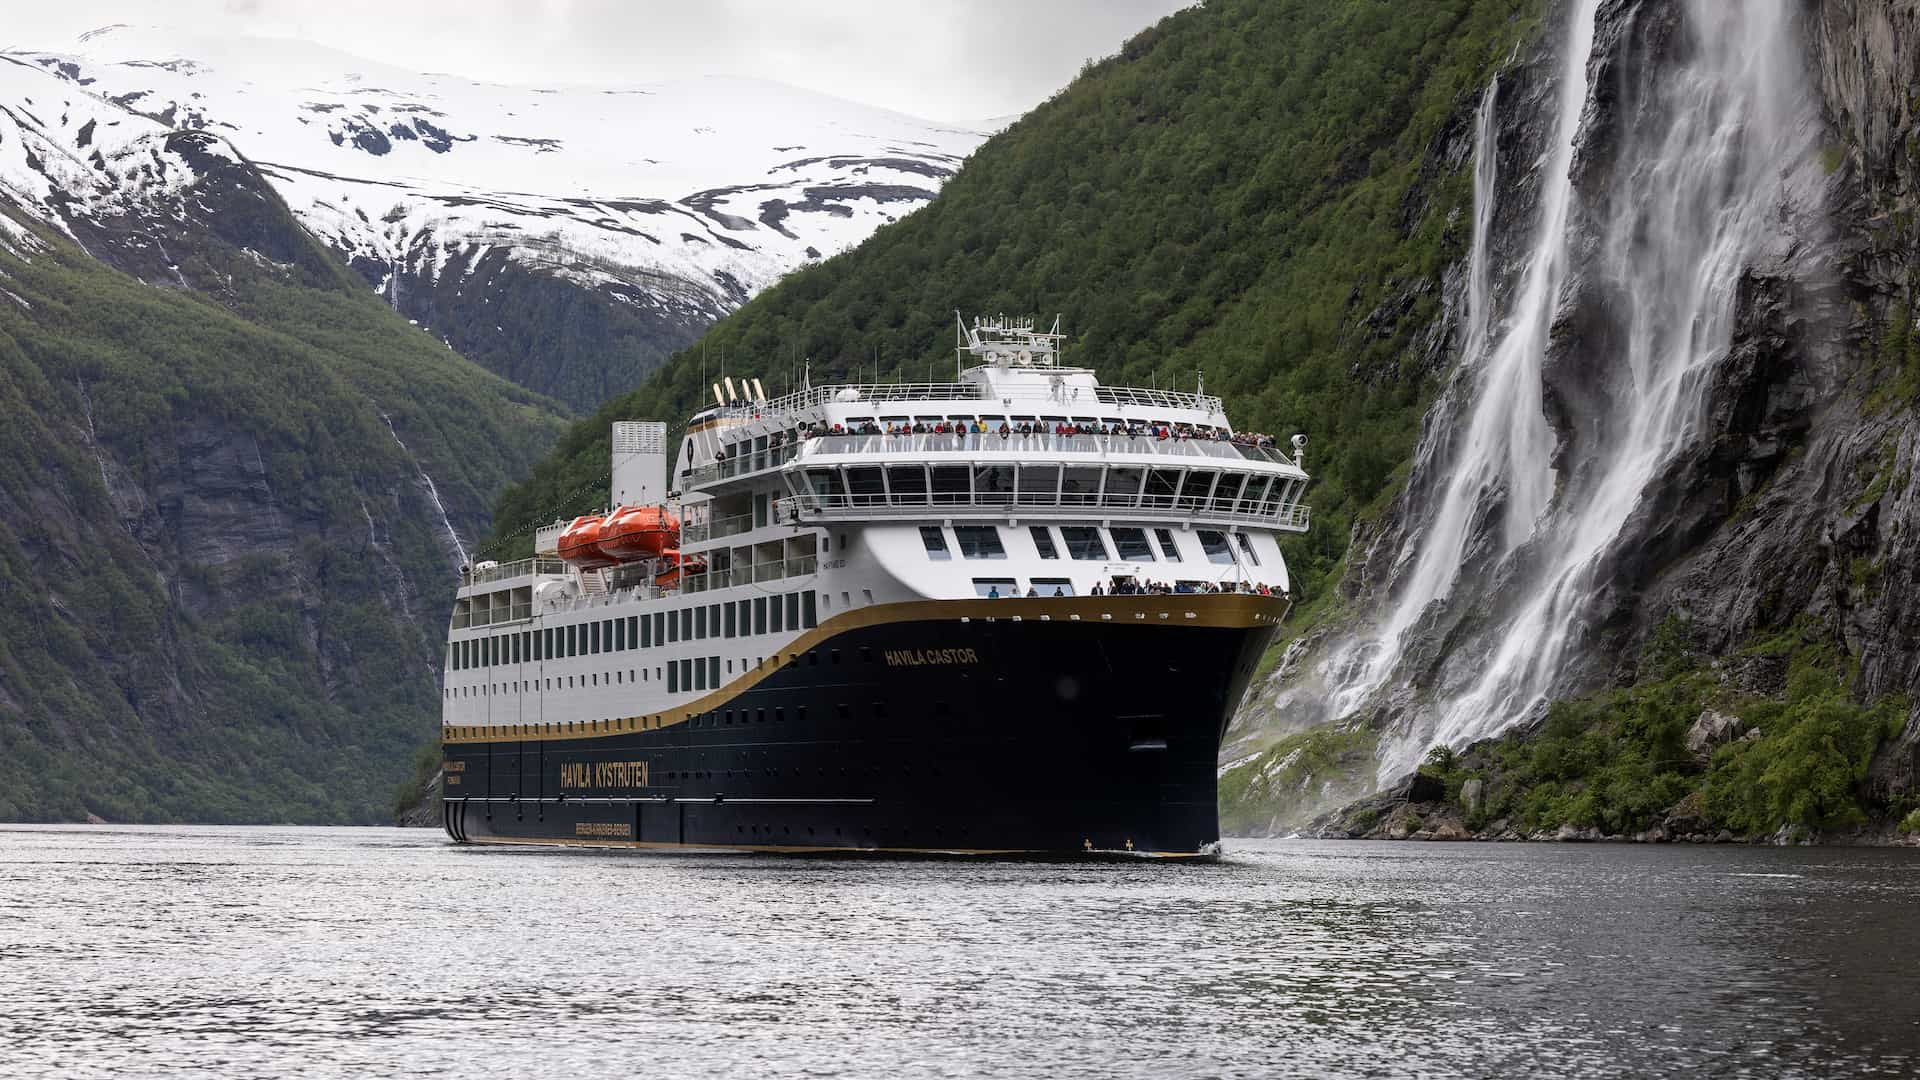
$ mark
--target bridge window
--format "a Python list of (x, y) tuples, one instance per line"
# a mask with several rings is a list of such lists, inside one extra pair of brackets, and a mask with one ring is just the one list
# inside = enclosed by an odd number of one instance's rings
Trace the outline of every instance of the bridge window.
[(847, 470), (848, 487), (856, 502), (876, 500), (884, 495), (880, 469), (876, 467), (852, 467)]
[(932, 480), (933, 502), (937, 504), (963, 504), (971, 499), (971, 469), (966, 466), (937, 466), (932, 469)]
[(962, 557), (970, 560), (993, 559), (1006, 559), (1006, 552), (995, 526), (954, 526), (954, 534)]
[(1139, 528), (1113, 528), (1111, 532), (1119, 558), (1125, 561), (1140, 562), (1153, 562), (1154, 557), (1144, 530)]
[(1061, 505), (1094, 505), (1098, 502), (1103, 470), (1097, 467), (1069, 467), (1063, 470), (1060, 499)]
[(1226, 537), (1218, 531), (1201, 530), (1197, 534), (1205, 554), (1210, 562), (1218, 564), (1232, 564), (1234, 559)]
[(1071, 559), (1086, 561), (1107, 561), (1110, 557), (1108, 551), (1098, 529), (1092, 527), (1062, 526), (1060, 531), (1063, 542)]
[(925, 505), (929, 500), (928, 476), (924, 466), (896, 466), (888, 469), (887, 478), (893, 501), (898, 503)]
[(1181, 475), (1177, 470), (1154, 469), (1149, 472), (1146, 483), (1144, 505), (1149, 507), (1170, 508), (1173, 504), (1173, 497), (1179, 483)]
[(1039, 556), (1043, 559), (1057, 559), (1059, 554), (1049, 529), (1044, 526), (1030, 526), (1029, 530)]
[(1133, 506), (1146, 479), (1146, 470), (1142, 468), (1113, 468), (1108, 471), (1105, 489), (1102, 501), (1104, 505), (1127, 507)]
[(1060, 469), (1056, 466), (1045, 466), (1023, 465), (1018, 469), (1018, 482), (1019, 502), (1023, 505), (1051, 505), (1056, 501), (1060, 477)]
[(946, 561), (951, 559), (951, 553), (947, 545), (942, 528), (938, 526), (921, 526), (919, 532), (929, 559), (936, 561)]

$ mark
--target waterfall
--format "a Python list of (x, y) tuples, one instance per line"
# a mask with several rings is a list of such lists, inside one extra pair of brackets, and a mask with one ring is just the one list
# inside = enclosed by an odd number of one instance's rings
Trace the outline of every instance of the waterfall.
[(391, 419), (383, 410), (379, 414), (388, 427), (393, 438), (414, 465), (419, 478), (442, 519), (443, 525), (458, 555), (461, 566), (470, 562), (466, 550), (451, 522), (450, 518), (431, 477), (399, 436)]
[[(1781, 225), (1783, 205), (1813, 197), (1814, 117), (1790, 0), (1680, 0), (1683, 46), (1666, 66), (1622, 93), (1612, 120), (1619, 126), (1616, 151), (1574, 185), (1573, 171), (1590, 95), (1599, 0), (1574, 0), (1562, 50), (1552, 142), (1541, 167), (1538, 212), (1509, 303), (1496, 312), (1486, 233), (1497, 209), (1492, 87), (1484, 101), (1476, 138), (1474, 224), (1461, 371), (1436, 405), (1404, 503), (1410, 519), (1388, 606), (1325, 670), (1336, 673), (1330, 699), (1338, 716), (1413, 683), (1407, 657), (1412, 629), (1437, 608), (1458, 621), (1470, 605), (1477, 620), (1423, 703), (1382, 743), (1380, 777), (1386, 781), (1411, 767), (1435, 742), (1460, 746), (1513, 725), (1548, 697), (1584, 643), (1583, 630), (1609, 554), (1633, 538), (1622, 533), (1662, 468), (1700, 441), (1705, 391), (1731, 342), (1737, 285), (1745, 268), (1781, 256), (1792, 239)], [(1565, 304), (1582, 304), (1587, 319), (1564, 332), (1599, 334), (1561, 341), (1601, 404), (1572, 418), (1579, 437), (1553, 431), (1545, 415), (1546, 366), (1556, 317)]]

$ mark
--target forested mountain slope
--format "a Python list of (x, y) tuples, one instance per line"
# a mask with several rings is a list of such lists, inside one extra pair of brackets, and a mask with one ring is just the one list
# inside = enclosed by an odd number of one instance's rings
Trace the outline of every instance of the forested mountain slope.
[(574, 426), (530, 480), (502, 499), (496, 520), (523, 550), (525, 529), (603, 498), (608, 419), (643, 416), (678, 422), (707, 394), (701, 365), (760, 375), (771, 392), (789, 385), (808, 356), (815, 381), (844, 377), (922, 380), (952, 367), (953, 311), (1061, 313), (1072, 338), (1065, 360), (1094, 367), (1107, 382), (1193, 385), (1199, 369), (1242, 427), (1313, 437), (1315, 531), (1288, 551), (1307, 598), (1323, 597), (1337, 575), (1354, 518), (1381, 495), (1413, 445), (1424, 384), (1447, 360), (1448, 341), (1423, 336), (1442, 305), (1438, 280), (1465, 250), (1471, 102), (1490, 71), (1534, 28), (1535, 0), (1435, 0), (1411, 5), (1358, 0), (1220, 0), (1167, 17), (978, 150), (931, 204), (843, 255), (794, 273), (719, 324), (642, 386)]
[(462, 546), (488, 527), (488, 501), (545, 447), (558, 427), (559, 407), (473, 365), (387, 309), (298, 225), (259, 173), (222, 139), (126, 118), (37, 72), (29, 83), (14, 65), (8, 89), (25, 88), (0, 115), (0, 157), (40, 165), (37, 183), (0, 186), (0, 820), (380, 821), (417, 745), (434, 731), (443, 623)]

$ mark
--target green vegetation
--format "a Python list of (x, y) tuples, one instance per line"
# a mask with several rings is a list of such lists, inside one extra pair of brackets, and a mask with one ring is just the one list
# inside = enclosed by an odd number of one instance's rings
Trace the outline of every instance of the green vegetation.
[[(1413, 342), (1439, 311), (1438, 278), (1469, 244), (1471, 176), (1442, 150), (1468, 134), (1476, 97), (1497, 65), (1538, 28), (1539, 0), (1218, 0), (1168, 16), (980, 149), (931, 205), (880, 231), (855, 250), (789, 276), (707, 333), (707, 355), (727, 355), (731, 372), (753, 371), (777, 393), (811, 356), (815, 381), (853, 377), (914, 380), (951, 377), (953, 311), (1059, 313), (1075, 336), (1065, 357), (1116, 383), (1192, 386), (1201, 369), (1240, 427), (1313, 437), (1315, 529), (1289, 544), (1288, 559), (1308, 600), (1331, 594), (1354, 521), (1382, 505), (1411, 454), (1432, 377)], [(572, 428), (527, 482), (507, 492), (496, 509), (497, 551), (525, 552), (531, 526), (604, 500), (608, 423), (619, 416), (681, 420), (707, 396), (698, 343), (641, 386)]]
[(1340, 730), (1322, 726), (1287, 737), (1223, 773), (1218, 784), (1222, 831), (1233, 835), (1266, 831), (1271, 825), (1291, 826), (1304, 824), (1306, 818), (1331, 804), (1362, 795), (1372, 780), (1377, 734), (1366, 729)]
[[(1452, 799), (1465, 781), (1478, 777), (1487, 785), (1482, 805), (1466, 815), (1469, 829), (1505, 819), (1521, 830), (1551, 830), (1565, 824), (1623, 836), (1645, 830), (1677, 809), (1704, 830), (1726, 829), (1742, 835), (1771, 834), (1784, 826), (1829, 829), (1858, 825), (1889, 810), (1869, 804), (1863, 784), (1874, 752), (1900, 731), (1908, 703), (1892, 698), (1862, 706), (1848, 694), (1852, 668), (1816, 625), (1800, 625), (1744, 650), (1733, 659), (1784, 662), (1787, 673), (1784, 693), (1777, 699), (1738, 694), (1684, 651), (1685, 623), (1673, 618), (1656, 630), (1642, 654), (1642, 684), (1553, 706), (1543, 724), (1533, 732), (1512, 732), (1426, 766), (1446, 781)], [(1687, 733), (1702, 711), (1710, 707), (1737, 715), (1746, 737), (1726, 742), (1700, 761), (1687, 748)]]
[(0, 440), (0, 820), (76, 820), (91, 812), (115, 821), (379, 822), (439, 712), (435, 681), (454, 576), (444, 526), (417, 473), (428, 471), (456, 524), (470, 537), (486, 526), (486, 503), (543, 449), (559, 425), (553, 405), (480, 370), (392, 314), (306, 239), (295, 263), (263, 260), (206, 234), (185, 228), (165, 241), (188, 279), (219, 284), (205, 291), (149, 285), (109, 267), (48, 231), (28, 260), (0, 255)]

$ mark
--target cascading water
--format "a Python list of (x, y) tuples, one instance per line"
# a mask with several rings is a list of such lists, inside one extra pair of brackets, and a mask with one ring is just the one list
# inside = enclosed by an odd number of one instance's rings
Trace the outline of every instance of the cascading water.
[[(1474, 248), (1461, 374), (1436, 411), (1404, 504), (1413, 516), (1389, 606), (1371, 631), (1330, 662), (1336, 716), (1410, 683), (1415, 674), (1404, 670), (1410, 631), (1437, 606), (1473, 606), (1487, 618), (1461, 645), (1474, 655), (1451, 658), (1449, 672), (1382, 746), (1380, 776), (1385, 781), (1409, 769), (1433, 743), (1461, 745), (1508, 727), (1546, 698), (1581, 648), (1583, 628), (1608, 555), (1633, 537), (1622, 533), (1663, 467), (1700, 440), (1704, 394), (1732, 339), (1737, 284), (1744, 269), (1777, 257), (1792, 240), (1780, 226), (1782, 206), (1812, 196), (1815, 120), (1790, 0), (1681, 0), (1685, 48), (1635, 102), (1618, 104), (1616, 151), (1577, 191), (1571, 174), (1588, 102), (1599, 0), (1573, 0), (1550, 153), (1542, 162), (1538, 220), (1507, 311), (1492, 313), (1486, 230), (1496, 206), (1491, 122), (1484, 102), (1477, 150)], [(1565, 349), (1599, 390), (1597, 414), (1573, 418), (1580, 437), (1562, 446), (1545, 416), (1546, 366), (1551, 348)], [(1594, 340), (1549, 341), (1557, 314), (1566, 303), (1589, 303)], [(1463, 388), (1473, 394), (1465, 416), (1450, 421)], [(1567, 472), (1556, 477), (1551, 464), (1558, 452)], [(1488, 547), (1498, 558), (1475, 560)]]

